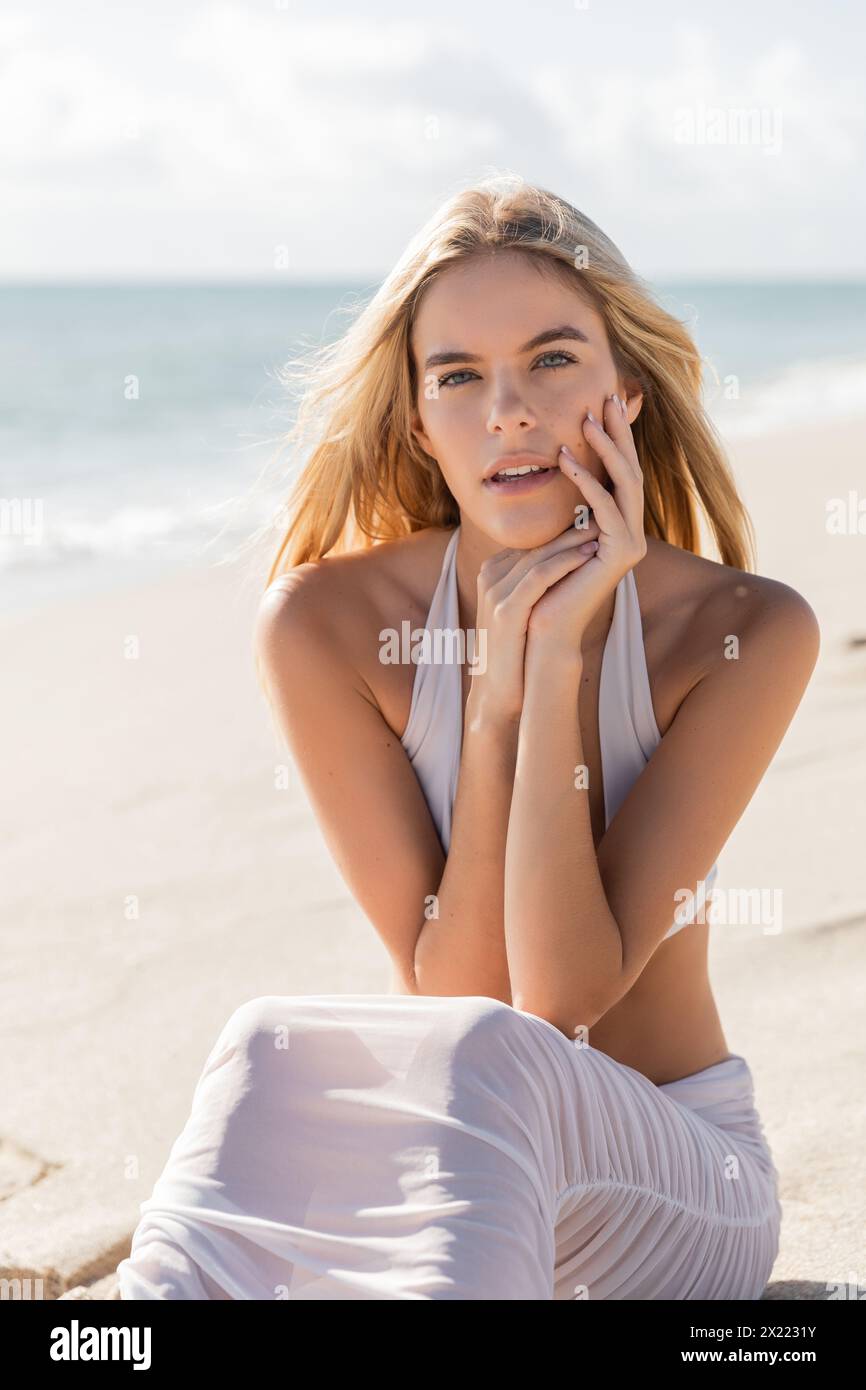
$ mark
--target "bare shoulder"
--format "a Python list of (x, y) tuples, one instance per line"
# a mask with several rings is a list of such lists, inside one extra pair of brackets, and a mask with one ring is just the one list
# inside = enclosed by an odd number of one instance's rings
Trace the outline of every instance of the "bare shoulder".
[(397, 627), (404, 618), (416, 624), (425, 618), (450, 530), (427, 528), (402, 538), (379, 542), (373, 546), (298, 565), (277, 578), (261, 596), (253, 640), (258, 659), (281, 664), (302, 650), (319, 654), (329, 664), (355, 672), (374, 695), (383, 668), (379, 658), (379, 634), (385, 627)]
[[(401, 609), (423, 600), (440, 542), (419, 532), (399, 540), (297, 566), (276, 580), (263, 594), (256, 617), (254, 647), (258, 672), (277, 731), (306, 790), (310, 806), (334, 862), (355, 902), (374, 926), (392, 959), (392, 984), (402, 993), (418, 993), (415, 952), (423, 922), (419, 906), (441, 880), (445, 856), (433, 818), (398, 732), (397, 720), (408, 716), (408, 688), (414, 667), (380, 661), (379, 629)], [(397, 696), (385, 699), (393, 683), (405, 685)]]
[(790, 584), (741, 570), (650, 537), (646, 555), (635, 570), (645, 631), (648, 664), (658, 672), (659, 701), (671, 716), (688, 693), (713, 670), (729, 669), (731, 661), (752, 653), (759, 663), (773, 659), (775, 679), (784, 679), (786, 669), (793, 684), (805, 684), (816, 662), (820, 645), (820, 631), (816, 615), (805, 597)]

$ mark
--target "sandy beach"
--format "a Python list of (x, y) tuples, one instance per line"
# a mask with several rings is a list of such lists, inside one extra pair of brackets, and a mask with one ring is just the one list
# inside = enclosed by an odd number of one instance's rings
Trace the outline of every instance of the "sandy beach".
[[(4, 1045), (0, 1054), (0, 1277), (34, 1280), (46, 1299), (92, 1283), (95, 1297), (111, 1296), (113, 1272), (186, 1115), (203, 1061), (229, 1013), (259, 994), (387, 991), (387, 955), (332, 864), (298, 778), (276, 733), (255, 679), (250, 635), (259, 592), (247, 565), (185, 570), (161, 580), (2, 619), (4, 666), (0, 703), (4, 733), (2, 964), (0, 975)], [(779, 890), (782, 930), (722, 923), (711, 934), (714, 989), (730, 1047), (747, 1058), (755, 1077), (757, 1103), (782, 1181), (783, 1245), (765, 1298), (822, 1299), (862, 1273), (866, 1202), (864, 930), (866, 923), (866, 535), (828, 533), (827, 502), (862, 486), (864, 427), (848, 423), (739, 442), (730, 452), (759, 540), (758, 572), (791, 584), (809, 600), (822, 626), (822, 649), (815, 675), (771, 768), (722, 854), (718, 887)]]

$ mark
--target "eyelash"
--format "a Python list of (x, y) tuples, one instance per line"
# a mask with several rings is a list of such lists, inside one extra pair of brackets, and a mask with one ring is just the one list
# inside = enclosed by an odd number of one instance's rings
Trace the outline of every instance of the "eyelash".
[[(544, 370), (554, 371), (569, 364), (575, 363), (579, 361), (567, 352), (559, 350), (551, 350), (541, 355), (536, 361), (540, 362), (543, 358), (554, 356), (562, 357), (566, 360), (549, 367)], [(449, 377), (462, 375), (471, 369), (457, 369), (438, 379), (438, 385), (447, 389), (451, 389), (466, 383), (457, 383), (449, 382)]]

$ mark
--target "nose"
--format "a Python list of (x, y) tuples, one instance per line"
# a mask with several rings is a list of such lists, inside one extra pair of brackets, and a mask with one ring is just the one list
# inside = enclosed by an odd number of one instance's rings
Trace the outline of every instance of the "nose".
[(487, 428), (492, 433), (508, 433), (514, 430), (533, 428), (537, 422), (535, 414), (526, 400), (516, 388), (514, 384), (503, 380), (495, 388), (488, 412)]

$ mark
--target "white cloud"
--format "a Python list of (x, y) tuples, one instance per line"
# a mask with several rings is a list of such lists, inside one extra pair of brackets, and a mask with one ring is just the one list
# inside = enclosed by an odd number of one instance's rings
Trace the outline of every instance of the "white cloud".
[[(68, 271), (198, 268), (203, 240), (210, 240), (214, 273), (267, 273), (262, 247), (291, 242), (296, 272), (341, 274), (364, 264), (384, 268), (439, 196), (491, 165), (514, 168), (559, 191), (652, 258), (724, 270), (761, 261), (768, 237), (786, 225), (791, 246), (822, 247), (829, 260), (850, 257), (858, 240), (839, 215), (861, 212), (863, 194), (854, 175), (866, 142), (859, 92), (852, 76), (822, 67), (800, 42), (770, 37), (760, 45), (743, 35), (741, 61), (730, 63), (730, 46), (694, 23), (676, 25), (651, 62), (609, 51), (581, 14), (565, 45), (550, 42), (532, 59), (500, 40), (496, 26), (481, 37), (437, 19), (385, 19), (373, 6), (353, 17), (302, 18), (289, 8), (245, 8), (225, 3), (140, 16), (138, 34), (62, 26), (32, 12), (5, 15), (0, 28), (0, 192), (18, 217), (5, 229), (0, 272), (34, 273), (64, 257), (46, 210), (63, 222)], [(742, 111), (764, 112), (757, 142), (742, 143)], [(692, 145), (675, 138), (683, 112), (692, 112), (698, 134)], [(700, 142), (700, 133), (721, 111), (723, 144)]]

